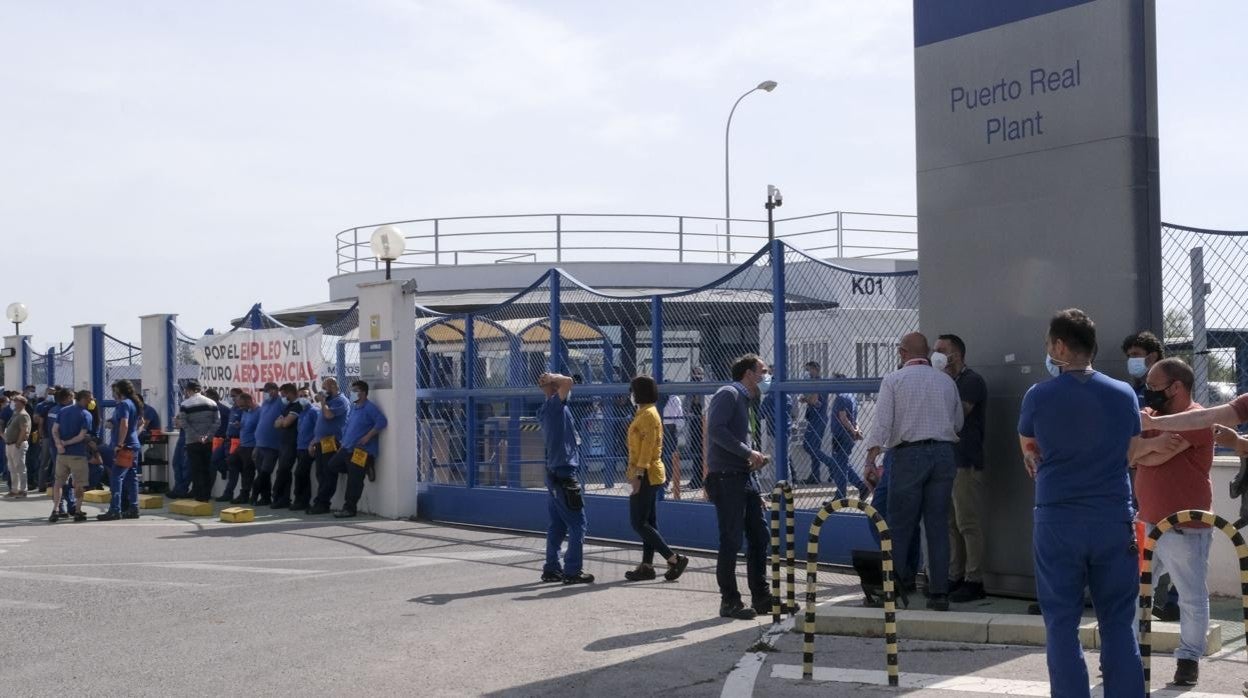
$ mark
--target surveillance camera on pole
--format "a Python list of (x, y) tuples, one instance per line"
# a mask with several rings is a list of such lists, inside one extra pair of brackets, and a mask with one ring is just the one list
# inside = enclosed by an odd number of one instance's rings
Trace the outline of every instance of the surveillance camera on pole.
[(768, 235), (769, 241), (773, 241), (775, 237), (773, 212), (775, 208), (782, 206), (783, 200), (782, 194), (776, 186), (769, 184), (767, 187), (767, 200), (765, 207), (767, 211), (768, 221)]

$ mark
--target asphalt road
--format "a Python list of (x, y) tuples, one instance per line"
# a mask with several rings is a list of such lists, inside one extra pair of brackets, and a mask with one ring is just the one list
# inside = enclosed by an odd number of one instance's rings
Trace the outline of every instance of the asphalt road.
[[(0, 503), (0, 696), (61, 696), (78, 693), (132, 696), (203, 694), (368, 696), (721, 695), (994, 695), (1045, 680), (1044, 654), (1035, 648), (965, 646), (947, 643), (902, 643), (902, 673), (1002, 679), (1023, 684), (967, 684), (958, 689), (871, 687), (871, 672), (884, 668), (881, 641), (820, 637), (816, 661), (823, 680), (808, 685), (788, 677), (801, 663), (801, 636), (781, 632), (769, 648), (760, 644), (771, 619), (748, 622), (719, 620), (712, 559), (697, 556), (681, 581), (632, 584), (621, 578), (640, 556), (631, 545), (595, 544), (589, 550), (586, 569), (600, 578), (595, 585), (567, 587), (538, 583), (545, 541), (507, 532), (362, 518), (344, 522), (260, 509), (254, 524), (228, 524), (155, 512), (135, 521), (47, 524), (47, 500), (41, 497)], [(1206, 664), (1201, 692), (1236, 696), (1245, 674), (1241, 652)], [(855, 593), (852, 578), (826, 572), (821, 577), (821, 599)], [(1154, 660), (1160, 687), (1174, 669), (1169, 657)]]

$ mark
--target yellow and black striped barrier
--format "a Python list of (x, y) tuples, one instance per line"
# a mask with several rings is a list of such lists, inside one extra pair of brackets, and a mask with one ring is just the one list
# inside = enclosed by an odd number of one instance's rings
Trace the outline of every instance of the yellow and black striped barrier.
[[(771, 545), (773, 616), (773, 623), (779, 623), (783, 613), (796, 614), (798, 607), (796, 603), (795, 580), (796, 555), (795, 550), (795, 506), (793, 489), (787, 481), (778, 481), (774, 487), (771, 500)], [(785, 526), (787, 581), (787, 603), (782, 607), (780, 597), (780, 511), (782, 499), (785, 506)]]
[(844, 498), (827, 502), (817, 513), (810, 530), (807, 551), (807, 577), (803, 656), (803, 680), (813, 680), (816, 589), (818, 567), (819, 535), (824, 521), (834, 512), (850, 508), (857, 509), (867, 515), (879, 534), (882, 560), (884, 599), (884, 635), (886, 647), (886, 664), (889, 686), (899, 686), (899, 671), (894, 578), (891, 537), (887, 523), (875, 508), (854, 498)]
[(1146, 695), (1151, 694), (1151, 614), (1153, 603), (1152, 563), (1157, 540), (1164, 534), (1179, 524), (1190, 522), (1200, 522), (1209, 524), (1227, 535), (1235, 546), (1241, 572), (1241, 590), (1245, 632), (1248, 636), (1248, 545), (1242, 535), (1233, 524), (1211, 512), (1199, 510), (1183, 510), (1170, 515), (1158, 523), (1145, 539), (1140, 571), (1140, 618), (1139, 622), (1140, 640), (1139, 646), (1143, 665)]

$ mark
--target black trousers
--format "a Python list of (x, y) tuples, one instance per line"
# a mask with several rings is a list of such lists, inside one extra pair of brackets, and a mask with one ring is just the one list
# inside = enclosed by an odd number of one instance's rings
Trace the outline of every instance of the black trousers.
[(770, 547), (770, 535), (764, 515), (763, 500), (753, 477), (745, 472), (713, 473), (708, 476), (706, 486), (716, 511), (719, 534), (719, 544), (717, 560), (717, 580), (723, 604), (741, 601), (736, 575), (737, 557), (745, 542), (747, 582), (753, 602), (768, 599), (770, 594), (766, 576), (766, 560)]
[(272, 496), (273, 502), (289, 503), (293, 469), (296, 462), (296, 449), (292, 446), (282, 448), (279, 453), (274, 481), (272, 488)]
[(657, 527), (657, 497), (662, 485), (650, 485), (647, 477), (643, 475), (641, 488), (637, 494), (630, 495), (629, 500), (630, 522), (633, 529), (643, 541), (643, 564), (652, 564), (656, 550), (666, 560), (671, 558), (673, 553), (660, 534)]
[[(299, 449), (296, 454), (296, 462), (294, 470), (294, 482), (292, 507), (297, 508), (306, 508), (312, 497), (312, 470), (318, 459), (306, 449)], [(315, 449), (319, 452), (319, 446)]]
[(241, 487), (239, 494), (245, 499), (250, 499), (255, 477), (254, 447), (240, 447), (234, 453), (230, 455), (228, 463), (229, 473), (224, 494), (233, 495), (241, 476)]
[(280, 452), (276, 449), (264, 447), (256, 447), (254, 456), (256, 471), (252, 494), (253, 498), (271, 498), (272, 490), (272, 476), (277, 464)]
[(213, 482), (213, 473), (211, 464), (212, 448), (210, 443), (187, 443), (186, 448), (186, 454), (190, 468), (191, 478), (191, 497), (202, 501), (206, 501), (211, 498)]
[(364, 486), (366, 468), (374, 464), (374, 456), (367, 456), (364, 467), (355, 465), (351, 460), (354, 449), (340, 449), (329, 458), (324, 467), (318, 486), (317, 503), (329, 506), (337, 490), (338, 476), (343, 473), (348, 474), (343, 509), (347, 511), (355, 511)]

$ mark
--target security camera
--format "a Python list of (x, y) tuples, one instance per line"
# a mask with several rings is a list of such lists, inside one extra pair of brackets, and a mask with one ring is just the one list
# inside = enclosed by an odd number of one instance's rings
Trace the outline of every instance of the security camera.
[(767, 188), (768, 195), (768, 199), (774, 203), (774, 206), (781, 206), (783, 200), (781, 191), (773, 185), (769, 184)]

